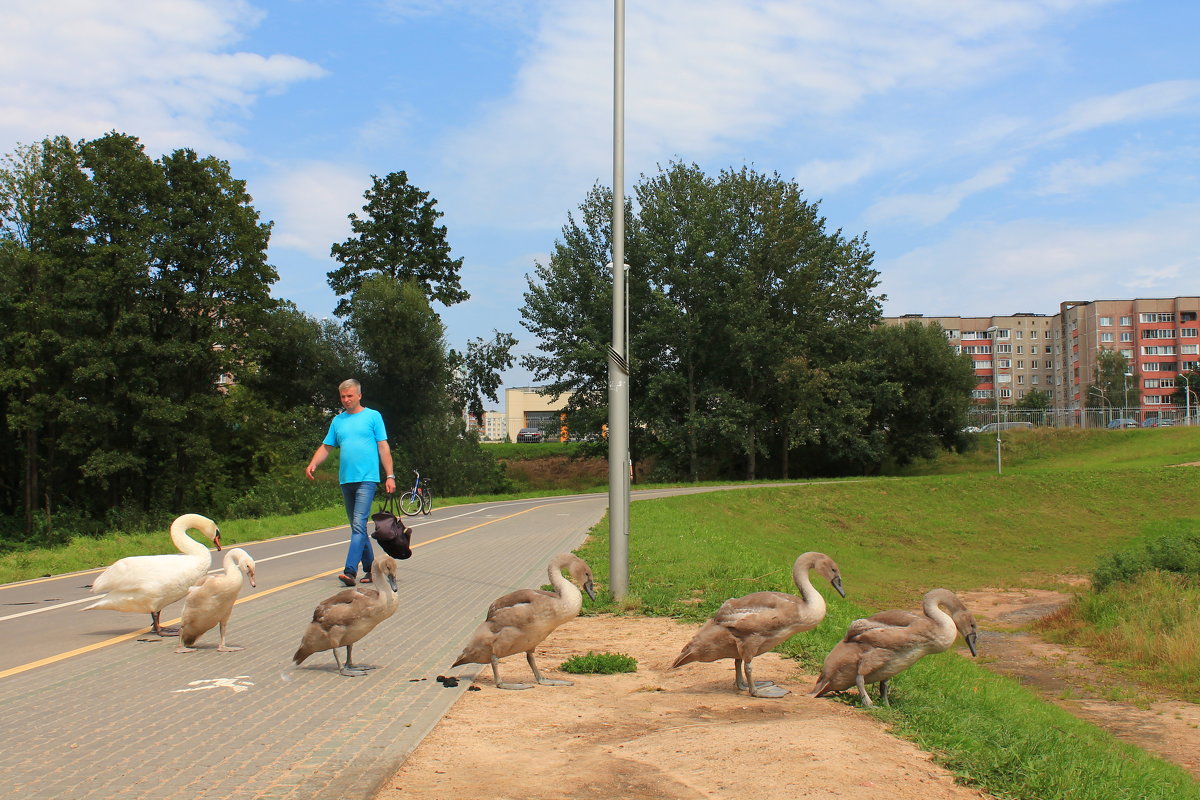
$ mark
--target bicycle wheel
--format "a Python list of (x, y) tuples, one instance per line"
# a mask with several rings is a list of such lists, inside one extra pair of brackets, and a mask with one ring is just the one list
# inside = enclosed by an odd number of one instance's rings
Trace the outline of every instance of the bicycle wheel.
[(423, 491), (422, 506), (422, 513), (426, 515), (430, 514), (432, 506), (432, 493), (428, 490)]
[(422, 501), (419, 495), (410, 490), (403, 493), (400, 498), (399, 503), (400, 509), (404, 515), (412, 516), (417, 514), (421, 509), (422, 505)]

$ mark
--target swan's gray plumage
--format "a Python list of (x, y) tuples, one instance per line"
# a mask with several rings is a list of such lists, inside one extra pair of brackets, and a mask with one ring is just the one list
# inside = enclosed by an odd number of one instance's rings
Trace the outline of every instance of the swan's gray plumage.
[(735, 685), (757, 697), (781, 697), (789, 692), (768, 682), (754, 682), (751, 661), (757, 656), (772, 649), (795, 634), (815, 628), (824, 618), (826, 609), (825, 599), (811, 584), (808, 573), (813, 569), (829, 580), (834, 589), (844, 597), (840, 572), (835, 562), (826, 554), (808, 551), (797, 558), (793, 566), (793, 581), (800, 591), (800, 596), (779, 592), (759, 592), (727, 600), (710, 620), (699, 630), (673, 663), (671, 669), (696, 661), (708, 662), (729, 658), (735, 661)]
[(180, 553), (126, 557), (109, 566), (93, 583), (91, 592), (104, 595), (82, 610), (109, 610), (150, 613), (152, 620), (152, 629), (156, 635), (175, 635), (178, 631), (160, 626), (160, 613), (163, 608), (185, 597), (190, 587), (206, 574), (211, 564), (210, 552), (206, 546), (187, 535), (187, 530), (196, 529), (212, 540), (217, 550), (221, 550), (219, 529), (211, 519), (198, 514), (185, 514), (175, 519), (170, 528), (170, 537)]
[[(321, 602), (316, 608), (292, 661), (298, 665), (315, 652), (332, 650), (340, 674), (346, 676), (361, 676), (372, 666), (352, 664), (352, 646), (394, 613), (398, 605), (397, 563), (389, 556), (382, 555), (376, 558), (372, 568), (373, 588), (363, 585), (347, 588)], [(339, 647), (346, 647), (346, 660), (344, 666), (336, 652)]]
[(852, 622), (845, 636), (826, 657), (821, 674), (809, 695), (819, 697), (856, 686), (865, 707), (873, 705), (865, 684), (880, 683), (880, 701), (888, 705), (888, 680), (911, 666), (923, 656), (948, 650), (960, 633), (975, 656), (977, 629), (974, 618), (954, 592), (937, 587), (924, 596), (923, 615), (901, 610), (883, 611), (869, 617)]
[(227, 626), (242, 586), (244, 575), (252, 587), (256, 586), (256, 567), (253, 560), (246, 551), (239, 547), (227, 551), (223, 561), (223, 571), (215, 575), (204, 575), (189, 589), (184, 601), (180, 631), (180, 642), (175, 653), (195, 652), (193, 645), (199, 637), (216, 626), (220, 626), (219, 652), (235, 652), (244, 648), (226, 645)]
[[(548, 563), (547, 572), (554, 592), (530, 589), (521, 589), (502, 596), (491, 603), (485, 620), (476, 629), (452, 667), (468, 663), (491, 664), (497, 689), (528, 689), (530, 684), (501, 682), (498, 659), (523, 651), (536, 682), (543, 685), (573, 685), (570, 681), (542, 679), (534, 658), (535, 648), (557, 627), (577, 616), (582, 606), (582, 595), (575, 582), (595, 601), (592, 571), (583, 560), (569, 553), (560, 553)], [(567, 580), (561, 572), (567, 568), (573, 580)]]

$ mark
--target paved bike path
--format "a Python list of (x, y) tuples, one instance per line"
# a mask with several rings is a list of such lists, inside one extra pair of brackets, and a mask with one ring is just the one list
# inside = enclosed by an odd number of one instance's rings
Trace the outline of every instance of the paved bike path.
[[(216, 653), (216, 630), (205, 635), (201, 652), (176, 656), (173, 642), (124, 642), (0, 680), (5, 723), (0, 732), (0, 761), (6, 797), (91, 799), (180, 798), (347, 800), (372, 797), (471, 682), (447, 690), (434, 677), (444, 674), (493, 598), (511, 589), (545, 584), (545, 564), (554, 553), (575, 549), (605, 511), (606, 497), (589, 495), (572, 501), (572, 515), (562, 502), (533, 506), (470, 530), (472, 521), (459, 523), (459, 535), (422, 545), (401, 567), (399, 610), (355, 647), (355, 660), (380, 667), (359, 679), (338, 676), (330, 653), (316, 653), (297, 669), (289, 661), (315, 605), (341, 588), (333, 577), (310, 580), (237, 606), (228, 643), (247, 647), (240, 653)], [(454, 669), (454, 674), (473, 677), (480, 667)]]

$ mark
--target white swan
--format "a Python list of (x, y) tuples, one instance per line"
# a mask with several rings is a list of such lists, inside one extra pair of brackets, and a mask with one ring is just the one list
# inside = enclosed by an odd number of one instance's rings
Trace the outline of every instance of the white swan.
[(960, 632), (975, 657), (977, 629), (974, 617), (954, 593), (944, 588), (936, 588), (925, 594), (923, 604), (924, 616), (901, 610), (883, 611), (869, 617), (852, 622), (845, 636), (826, 657), (821, 674), (809, 695), (818, 697), (857, 686), (863, 706), (873, 706), (866, 689), (866, 683), (880, 683), (880, 701), (888, 706), (888, 680), (909, 667), (925, 655), (947, 650)]
[[(397, 564), (390, 556), (382, 555), (375, 559), (372, 569), (373, 586), (382, 587), (377, 589), (364, 585), (344, 589), (318, 604), (292, 661), (298, 665), (315, 652), (332, 650), (339, 674), (351, 677), (364, 675), (372, 666), (352, 664), (351, 647), (381, 622), (391, 616), (398, 606)], [(346, 647), (346, 660), (344, 666), (338, 656), (337, 647)]]
[(136, 556), (120, 559), (105, 570), (93, 583), (91, 592), (105, 595), (81, 610), (112, 610), (126, 612), (143, 612), (151, 614), (153, 633), (162, 636), (178, 635), (178, 629), (165, 629), (160, 626), (160, 612), (166, 606), (183, 598), (193, 584), (207, 573), (211, 563), (210, 550), (186, 534), (189, 529), (197, 529), (214, 542), (217, 550), (221, 550), (219, 529), (211, 519), (197, 514), (184, 514), (171, 524), (170, 537), (181, 554)]
[(753, 658), (772, 649), (795, 634), (815, 628), (824, 618), (826, 611), (825, 599), (811, 584), (808, 575), (810, 569), (814, 569), (829, 580), (836, 591), (844, 597), (839, 569), (831, 558), (819, 552), (807, 552), (797, 558), (793, 566), (793, 580), (801, 592), (800, 596), (779, 592), (765, 591), (727, 600), (710, 621), (699, 630), (673, 663), (671, 669), (696, 661), (707, 662), (728, 658), (735, 660), (735, 684), (739, 690), (746, 689), (754, 697), (777, 698), (786, 695), (788, 691), (767, 681), (756, 682), (753, 678), (751, 662)]
[(549, 579), (555, 591), (521, 589), (498, 598), (490, 605), (485, 621), (479, 625), (452, 667), (468, 663), (491, 664), (496, 687), (502, 689), (529, 689), (531, 684), (501, 682), (498, 665), (500, 658), (523, 651), (536, 681), (540, 685), (573, 685), (571, 681), (542, 679), (534, 658), (534, 650), (555, 628), (577, 616), (582, 606), (582, 594), (575, 584), (565, 579), (561, 570), (568, 568), (572, 580), (579, 583), (594, 602), (595, 595), (591, 570), (583, 560), (569, 553), (560, 553), (550, 561), (547, 568)]
[(220, 628), (219, 652), (231, 652), (243, 650), (238, 646), (226, 646), (225, 641), (227, 627), (233, 608), (243, 584), (244, 574), (252, 587), (256, 587), (256, 569), (254, 560), (242, 548), (235, 548), (227, 551), (223, 561), (224, 572), (214, 575), (205, 575), (190, 588), (185, 598), (180, 631), (180, 642), (175, 653), (196, 652), (192, 646), (200, 636), (219, 624)]

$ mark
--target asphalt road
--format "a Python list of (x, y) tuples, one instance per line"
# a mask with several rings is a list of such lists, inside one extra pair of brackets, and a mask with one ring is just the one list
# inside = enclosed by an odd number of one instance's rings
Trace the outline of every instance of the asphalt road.
[[(434, 509), (431, 516), (412, 518), (414, 556), (400, 564), (399, 611), (354, 647), (355, 660), (378, 666), (364, 677), (340, 677), (329, 652), (315, 654), (297, 669), (289, 661), (317, 603), (343, 588), (337, 580), (349, 537), (345, 526), (243, 545), (258, 564), (258, 587), (244, 586), (230, 624), (227, 643), (247, 648), (239, 653), (217, 653), (215, 629), (200, 639), (198, 653), (174, 654), (175, 640), (148, 636), (149, 615), (81, 610), (92, 598), (87, 588), (100, 570), (0, 585), (0, 697), (5, 721), (0, 734), (1, 797), (73, 799), (78, 798), (288, 798), (353, 800), (370, 798), (470, 683), (446, 689), (439, 682), (494, 598), (514, 588), (546, 584), (546, 565), (552, 554), (575, 549), (606, 510), (607, 495), (580, 495)], [(635, 492), (636, 499), (705, 490)], [(178, 616), (182, 602), (163, 610), (164, 623)], [(480, 667), (454, 669), (453, 674), (473, 677)], [(519, 658), (509, 668), (519, 673), (526, 668)], [(165, 530), (162, 553), (173, 551)]]

